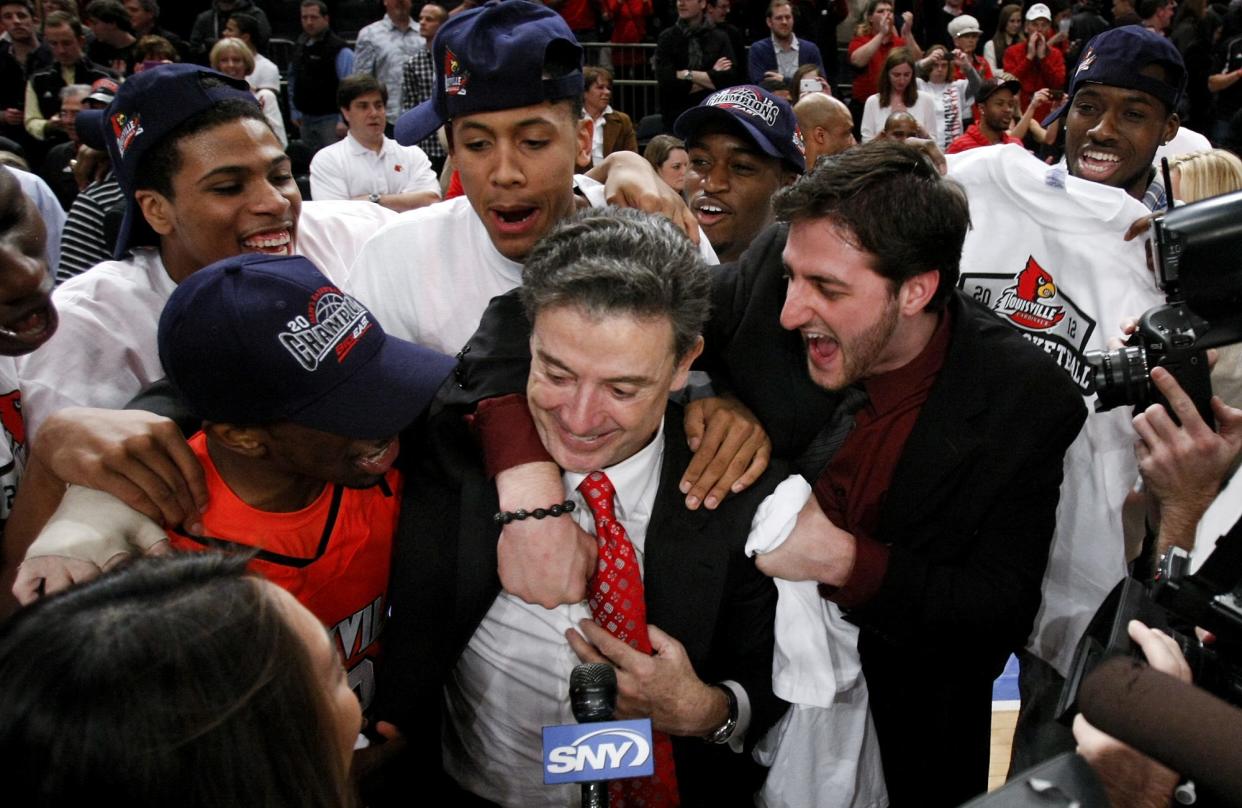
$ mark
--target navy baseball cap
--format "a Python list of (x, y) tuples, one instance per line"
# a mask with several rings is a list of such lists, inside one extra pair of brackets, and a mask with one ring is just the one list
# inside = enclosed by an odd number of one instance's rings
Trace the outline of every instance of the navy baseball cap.
[(104, 110), (82, 110), (75, 124), (80, 137), (87, 146), (108, 152), (116, 178), (127, 199), (126, 211), (118, 236), (114, 257), (120, 258), (132, 244), (158, 244), (158, 240), (134, 202), (136, 171), (142, 155), (184, 121), (222, 101), (240, 100), (258, 104), (246, 81), (231, 78), (205, 67), (189, 64), (167, 64), (141, 71), (121, 84), (110, 104)]
[[(575, 98), (583, 94), (582, 49), (562, 17), (550, 8), (524, 0), (491, 1), (481, 7), (450, 17), (440, 28), (432, 44), (434, 75), (432, 97), (400, 116), (395, 126), (395, 138), (401, 145), (414, 145), (426, 138), (452, 118), (468, 114), (529, 106), (565, 98)], [(560, 77), (545, 79), (545, 64), (576, 67)]]
[(716, 122), (722, 122), (734, 129), (740, 128), (766, 154), (786, 161), (800, 173), (805, 173), (806, 168), (804, 143), (792, 107), (784, 100), (755, 85), (741, 85), (714, 92), (697, 106), (687, 110), (678, 117), (674, 125), (674, 133), (689, 144), (701, 127)]
[(397, 434), (423, 411), (456, 363), (451, 357), (386, 334), (374, 316), (356, 300), (339, 290), (304, 257), (251, 254), (223, 259), (193, 274), (175, 289), (161, 315), (158, 330), (159, 355), (168, 378), (195, 414), (208, 421), (246, 425), (286, 421), (352, 439), (384, 439)]
[[(1075, 94), (1084, 84), (1096, 84), (1143, 91), (1159, 99), (1171, 113), (1175, 111), (1185, 89), (1187, 78), (1184, 60), (1175, 46), (1162, 35), (1138, 25), (1128, 25), (1102, 32), (1090, 40), (1079, 61), (1071, 80), (1065, 103), (1043, 121), (1044, 127), (1066, 114)], [(1142, 69), (1153, 64), (1161, 65), (1165, 71), (1165, 80), (1140, 74)]]
[(1007, 73), (1001, 73), (997, 76), (984, 80), (980, 85), (975, 95), (976, 102), (980, 104), (984, 103), (996, 92), (1001, 89), (1009, 89), (1016, 99), (1020, 93), (1021, 87), (1019, 80)]

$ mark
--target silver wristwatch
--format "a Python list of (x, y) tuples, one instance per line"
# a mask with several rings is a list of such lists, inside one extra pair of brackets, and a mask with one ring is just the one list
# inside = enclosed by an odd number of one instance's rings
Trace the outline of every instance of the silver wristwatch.
[(729, 741), (738, 723), (739, 707), (736, 695), (732, 689), (726, 685), (717, 683), (712, 685), (725, 693), (728, 704), (728, 715), (724, 723), (715, 730), (702, 738), (705, 742), (713, 744), (723, 744)]

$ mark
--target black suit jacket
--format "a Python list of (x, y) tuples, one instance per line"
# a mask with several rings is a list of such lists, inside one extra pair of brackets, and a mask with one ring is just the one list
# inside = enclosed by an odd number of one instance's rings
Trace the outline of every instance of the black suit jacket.
[[(890, 546), (890, 559), (880, 590), (871, 601), (846, 613), (862, 629), (860, 648), (893, 806), (957, 805), (987, 787), (991, 681), (999, 674), (1009, 653), (1023, 647), (1040, 602), (1040, 587), (1055, 521), (1064, 454), (1087, 416), (1080, 393), (1053, 361), (989, 312), (959, 292), (949, 300), (953, 329), (945, 361), (902, 453), (888, 491), (876, 539)], [(704, 355), (714, 379), (726, 381), (767, 427), (777, 454), (794, 455), (818, 430), (833, 406), (833, 397), (811, 384), (799, 335), (781, 329), (778, 319), (786, 288), (780, 259), (786, 233), (777, 225), (761, 235), (738, 263), (718, 268), (713, 287), (713, 312)]]
[[(383, 705), (378, 713), (403, 726), (417, 727), (414, 758), (419, 766), (439, 769), (439, 715), (443, 683), (500, 590), (496, 550), (499, 529), (491, 517), (499, 509), (494, 482), (485, 477), (456, 418), (436, 423), (429, 442), (402, 455), (420, 457), (423, 462), (407, 474), (390, 589), (392, 616), (385, 634), (385, 661), (379, 690)], [(646, 538), (644, 579), (649, 621), (682, 642), (699, 678), (708, 682), (732, 679), (745, 687), (753, 709), (747, 749), (780, 717), (787, 705), (771, 693), (771, 667), (776, 592), (772, 582), (742, 552), (753, 512), (785, 475), (774, 469), (742, 496), (735, 497), (715, 512), (686, 510), (677, 485), (690, 458), (679, 408), (671, 405), (665, 419), (665, 449), (659, 488)], [(750, 795), (761, 783), (764, 772), (751, 758), (694, 738), (673, 739), (683, 805), (737, 804), (739, 794)], [(416, 776), (430, 783), (438, 772), (424, 770)]]

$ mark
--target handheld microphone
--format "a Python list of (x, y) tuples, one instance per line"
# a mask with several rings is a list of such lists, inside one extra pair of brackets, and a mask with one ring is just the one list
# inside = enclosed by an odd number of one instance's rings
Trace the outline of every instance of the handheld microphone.
[[(570, 679), (570, 698), (573, 715), (579, 723), (610, 721), (614, 715), (617, 691), (616, 673), (613, 667), (603, 663), (578, 664), (573, 670)], [(581, 808), (608, 808), (609, 802), (608, 788), (606, 782), (595, 780), (581, 783)]]
[(1132, 659), (1117, 657), (1100, 664), (1083, 682), (1079, 697), (1081, 712), (1095, 727), (1157, 760), (1184, 776), (1193, 779), (1197, 788), (1207, 793), (1221, 804), (1242, 808), (1242, 766), (1238, 765), (1238, 750), (1242, 748), (1242, 711), (1202, 689), (1182, 682)]

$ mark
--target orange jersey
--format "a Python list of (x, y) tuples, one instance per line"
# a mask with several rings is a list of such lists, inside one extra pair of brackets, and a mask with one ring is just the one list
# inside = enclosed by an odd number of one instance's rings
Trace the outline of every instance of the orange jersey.
[(401, 474), (392, 468), (379, 485), (360, 490), (329, 484), (310, 506), (296, 512), (276, 513), (256, 510), (237, 497), (224, 481), (209, 457), (204, 433), (199, 432), (189, 442), (204, 468), (211, 505), (202, 518), (205, 536), (192, 536), (178, 528), (166, 530), (173, 547), (182, 550), (220, 549), (227, 551), (259, 549), (249, 568), (290, 592), (328, 627), (349, 672), (349, 678), (365, 710), (374, 694), (374, 664), (379, 651), (379, 636), (386, 617), (389, 570), (400, 499)]

